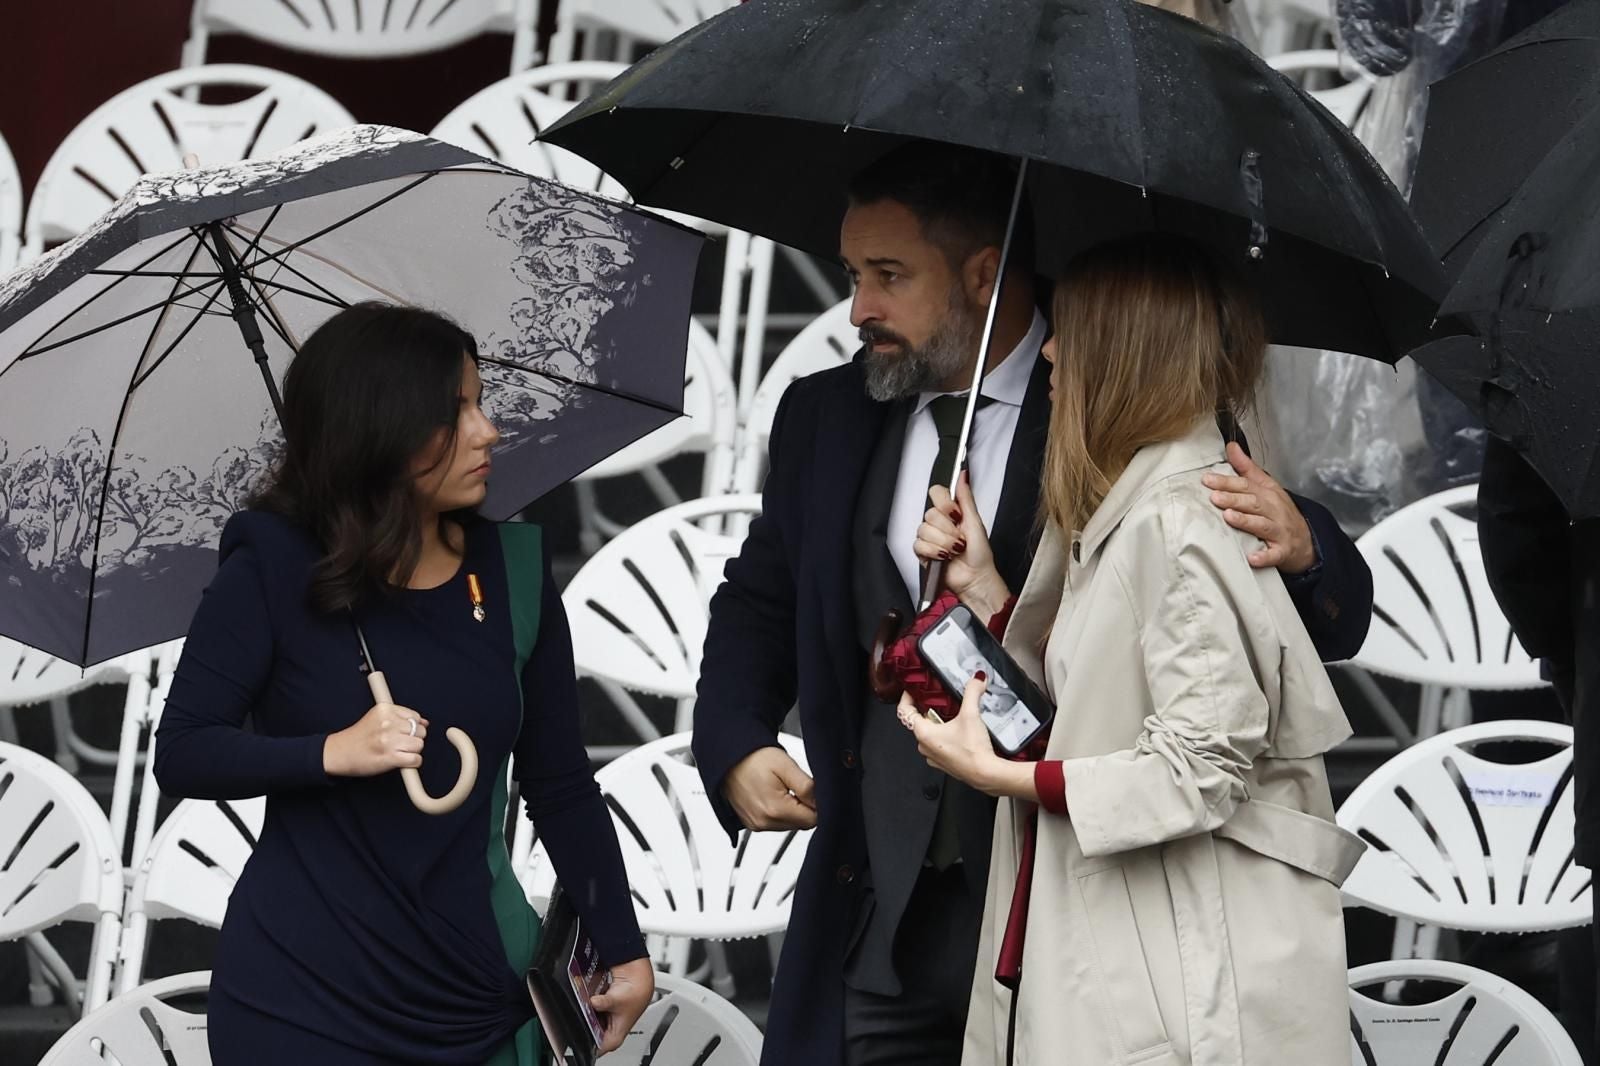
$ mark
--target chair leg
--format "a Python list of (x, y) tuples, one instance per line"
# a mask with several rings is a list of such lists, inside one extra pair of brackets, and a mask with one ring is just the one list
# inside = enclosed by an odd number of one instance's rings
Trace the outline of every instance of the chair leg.
[(1444, 698), (1443, 705), (1442, 722), (1445, 729), (1461, 728), (1472, 723), (1471, 691), (1464, 688), (1453, 688), (1448, 691)]
[(1428, 685), (1422, 687), (1419, 706), (1418, 718), (1417, 739), (1424, 739), (1440, 733), (1442, 723), (1444, 699), (1445, 695), (1443, 687)]
[(55, 697), (50, 702), (52, 725), (55, 736), (55, 761), (69, 772), (75, 775), (80, 771), (80, 765), (71, 743), (73, 735), (68, 701), (67, 697)]
[(707, 941), (705, 943), (711, 975), (710, 987), (722, 997), (731, 1000), (735, 993), (735, 982), (728, 964), (725, 941)]
[(595, 487), (591, 482), (579, 480), (573, 483), (577, 499), (579, 514), (579, 533), (580, 547), (586, 556), (593, 556), (605, 542), (601, 534), (598, 519), (599, 513)]
[(623, 717), (644, 742), (660, 739), (661, 735), (637, 701), (627, 690), (613, 681), (596, 677), (596, 681), (616, 706)]

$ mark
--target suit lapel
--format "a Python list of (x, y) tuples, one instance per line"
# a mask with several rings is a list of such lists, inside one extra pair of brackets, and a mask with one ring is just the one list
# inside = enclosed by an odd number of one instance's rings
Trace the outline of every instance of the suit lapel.
[(997, 567), (1009, 587), (1015, 591), (1023, 586), (1038, 540), (1037, 516), (1044, 453), (1049, 424), (1050, 406), (1049, 390), (1050, 364), (1041, 356), (1036, 361), (1024, 399), (1007, 461), (1004, 482), (990, 539)]
[(807, 523), (816, 534), (806, 536), (806, 545), (813, 553), (813, 562), (797, 577), (811, 585), (810, 594), (818, 598), (827, 656), (836, 673), (842, 704), (849, 709), (853, 731), (859, 703), (865, 689), (865, 656), (856, 638), (856, 595), (853, 588), (853, 523), (856, 504), (890, 405), (873, 401), (867, 396), (858, 356), (851, 374), (841, 379), (841, 389), (830, 400), (828, 416), (819, 424), (813, 448)]

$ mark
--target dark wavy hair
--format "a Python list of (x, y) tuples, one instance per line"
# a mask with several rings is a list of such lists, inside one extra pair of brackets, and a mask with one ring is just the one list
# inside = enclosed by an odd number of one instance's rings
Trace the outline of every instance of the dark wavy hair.
[(325, 553), (314, 569), (310, 591), (312, 606), (327, 613), (348, 608), (391, 589), (391, 576), (411, 574), (420, 558), (421, 528), (413, 488), (412, 463), (442, 427), (447, 431), (442, 461), (453, 451), (464, 355), (477, 359), (474, 337), (444, 316), (421, 308), (366, 302), (343, 309), (324, 322), (303, 342), (284, 379), (282, 422), (285, 447), (277, 466), (247, 506), (282, 515), (313, 534)]

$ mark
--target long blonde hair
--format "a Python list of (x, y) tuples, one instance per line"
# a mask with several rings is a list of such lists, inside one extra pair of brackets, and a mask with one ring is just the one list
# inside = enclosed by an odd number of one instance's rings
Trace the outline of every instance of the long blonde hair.
[(1143, 235), (1094, 247), (1076, 258), (1056, 287), (1052, 313), (1057, 357), (1052, 377), (1054, 396), (1043, 474), (1042, 517), (1069, 531), (1082, 528), (1136, 452), (1145, 445), (1182, 438), (1201, 417), (1224, 411), (1240, 417), (1250, 409), (1264, 359), (1267, 332), (1260, 308), (1241, 280), (1191, 240), (1161, 235)]

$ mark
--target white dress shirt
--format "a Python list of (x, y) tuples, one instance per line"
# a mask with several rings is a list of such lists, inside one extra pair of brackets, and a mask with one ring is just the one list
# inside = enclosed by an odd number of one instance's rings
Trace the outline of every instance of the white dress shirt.
[[(986, 374), (980, 392), (993, 401), (977, 412), (967, 455), (970, 482), (985, 529), (992, 529), (1003, 486), (1009, 453), (1026, 391), (1047, 332), (1046, 320), (1036, 311), (1029, 332), (1001, 363)], [(888, 549), (915, 605), (921, 596), (921, 563), (914, 551), (915, 534), (924, 517), (929, 473), (938, 452), (938, 434), (928, 404), (943, 393), (924, 392), (919, 395), (907, 425), (896, 487), (886, 532)]]

